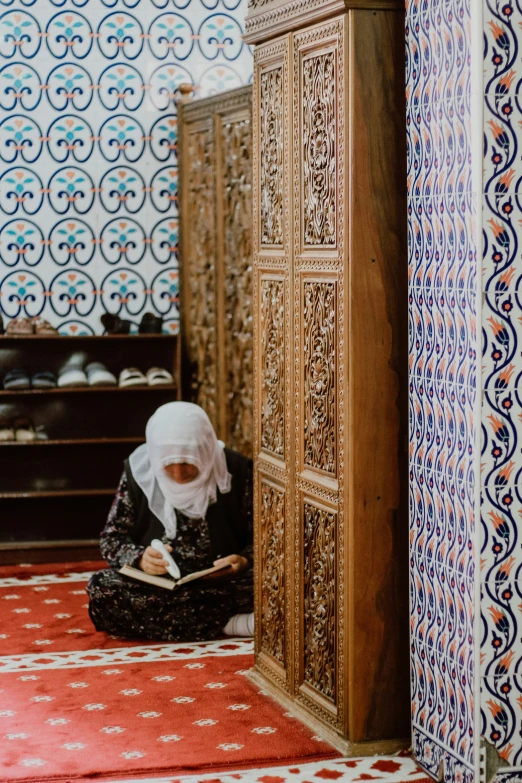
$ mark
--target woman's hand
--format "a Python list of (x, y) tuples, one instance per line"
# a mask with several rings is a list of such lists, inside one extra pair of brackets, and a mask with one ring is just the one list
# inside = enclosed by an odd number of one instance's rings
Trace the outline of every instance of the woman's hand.
[(203, 578), (209, 580), (213, 579), (232, 578), (236, 576), (247, 568), (249, 564), (249, 561), (241, 555), (234, 554), (214, 561), (213, 565), (223, 568), (228, 568), (227, 572), (218, 572), (208, 575)]
[[(161, 575), (167, 573), (167, 567), (168, 563), (164, 560), (160, 552), (148, 545), (139, 561), (139, 568), (149, 575)], [(172, 548), (170, 545), (166, 545), (166, 549), (170, 552), (172, 552)]]

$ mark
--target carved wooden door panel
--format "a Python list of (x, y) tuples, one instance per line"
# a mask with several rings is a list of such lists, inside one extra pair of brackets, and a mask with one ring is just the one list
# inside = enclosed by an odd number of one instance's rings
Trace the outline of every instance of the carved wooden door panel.
[(290, 397), (293, 380), (291, 340), (291, 288), (290, 265), (291, 246), (289, 212), (290, 199), (289, 182), (290, 173), (289, 120), (290, 38), (285, 37), (255, 51), (254, 139), (254, 223), (256, 227), (254, 234), (255, 390), (254, 405), (257, 416), (254, 450), (256, 463), (255, 516), (261, 522), (256, 531), (256, 663), (270, 680), (286, 691), (291, 690), (292, 612), (291, 514), (293, 493), (291, 464), (293, 440)]
[(252, 330), (252, 90), (248, 87), (192, 103), (180, 105), (181, 189), (181, 233), (182, 321), (191, 387), (184, 393), (206, 410), (218, 435), (229, 447), (247, 455), (252, 455), (253, 375)]
[(223, 398), (220, 402), (221, 421), (220, 426), (221, 437), (231, 448), (248, 455), (252, 455), (253, 379), (252, 333), (253, 327), (252, 276), (252, 122), (251, 91), (247, 90), (245, 106), (232, 107), (227, 112), (222, 105), (215, 117), (217, 201), (218, 303), (218, 332), (222, 349), (219, 353), (222, 363), (220, 373)]
[(181, 235), (182, 239), (181, 256), (183, 275), (183, 322), (186, 346), (190, 364), (191, 387), (190, 392), (191, 399), (206, 411), (217, 432), (219, 424), (218, 397), (217, 314), (216, 235), (215, 203), (216, 197), (215, 168), (215, 143), (212, 117), (207, 116), (187, 127), (184, 138), (182, 203), (187, 204)]
[(257, 668), (312, 713), (339, 728), (342, 721), (343, 672), (338, 653), (344, 639), (342, 583), (344, 578), (342, 477), (343, 447), (338, 430), (343, 427), (343, 313), (344, 191), (340, 107), (344, 98), (343, 72), (338, 66), (339, 48), (344, 46), (344, 23), (343, 19), (298, 35), (284, 37), (256, 49), (254, 110), (256, 166), (254, 180), (256, 359), (256, 458), (257, 580)]
[(344, 113), (345, 109), (344, 58), (346, 17), (294, 34), (294, 100), (293, 109), (294, 213), (293, 217), (294, 267), (295, 401), (294, 409), (296, 436), (295, 441), (296, 496), (294, 505), (296, 584), (294, 601), (298, 633), (294, 671), (296, 699), (322, 720), (339, 728), (343, 726), (344, 677), (342, 652), (344, 648), (344, 509), (343, 496), (344, 474), (344, 283), (345, 273)]

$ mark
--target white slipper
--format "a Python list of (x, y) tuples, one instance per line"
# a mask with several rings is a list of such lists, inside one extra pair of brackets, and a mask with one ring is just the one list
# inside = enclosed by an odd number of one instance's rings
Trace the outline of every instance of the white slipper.
[(82, 368), (74, 365), (69, 366), (65, 366), (59, 374), (57, 384), (61, 388), (72, 388), (88, 386), (88, 382), (87, 377)]
[(166, 369), (157, 367), (151, 367), (147, 372), (146, 378), (149, 386), (166, 385), (172, 385), (174, 381), (173, 380), (173, 376)]
[(119, 377), (119, 387), (129, 387), (147, 385), (147, 380), (144, 374), (138, 368), (127, 368), (122, 370)]
[(92, 362), (85, 367), (89, 385), (94, 387), (99, 386), (117, 386), (117, 378), (100, 362)]
[(13, 428), (12, 423), (6, 420), (2, 420), (0, 423), (0, 442), (7, 442), (15, 440), (15, 433)]

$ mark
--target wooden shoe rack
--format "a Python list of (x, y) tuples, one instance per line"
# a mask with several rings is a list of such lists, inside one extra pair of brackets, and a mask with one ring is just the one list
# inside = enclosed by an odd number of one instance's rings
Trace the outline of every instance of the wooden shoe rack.
[(0, 336), (0, 381), (10, 369), (23, 368), (31, 376), (38, 371), (51, 370), (56, 375), (71, 356), (79, 356), (85, 362), (100, 361), (117, 377), (124, 367), (136, 367), (144, 371), (153, 366), (164, 367), (172, 373), (175, 383), (167, 386), (56, 388), (47, 390), (33, 389), (21, 391), (4, 390), (0, 383), (0, 416), (5, 419), (26, 416), (47, 433), (48, 440), (0, 443), (0, 563), (55, 561), (99, 557), (98, 540), (122, 472), (124, 459), (144, 440), (146, 422), (158, 406), (180, 398), (180, 341), (177, 335), (148, 334), (144, 335), (68, 336)]

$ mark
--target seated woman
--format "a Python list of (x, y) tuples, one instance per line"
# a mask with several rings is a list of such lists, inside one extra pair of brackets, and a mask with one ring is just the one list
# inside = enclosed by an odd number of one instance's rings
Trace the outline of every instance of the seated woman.
[[(135, 450), (127, 461), (106, 525), (101, 534), (101, 553), (112, 568), (95, 573), (88, 584), (89, 612), (96, 629), (120, 636), (183, 642), (213, 639), (225, 632), (235, 636), (252, 634), (253, 615), (244, 615), (253, 611), (252, 536), (252, 460), (226, 448), (217, 438), (208, 416), (198, 405), (175, 401), (160, 407), (150, 419), (146, 428), (146, 443)], [(218, 564), (229, 566), (227, 571), (169, 590), (144, 583), (120, 574), (117, 569), (127, 564), (154, 575), (165, 575), (167, 564), (160, 553), (149, 545), (154, 538), (162, 539), (183, 576)]]

